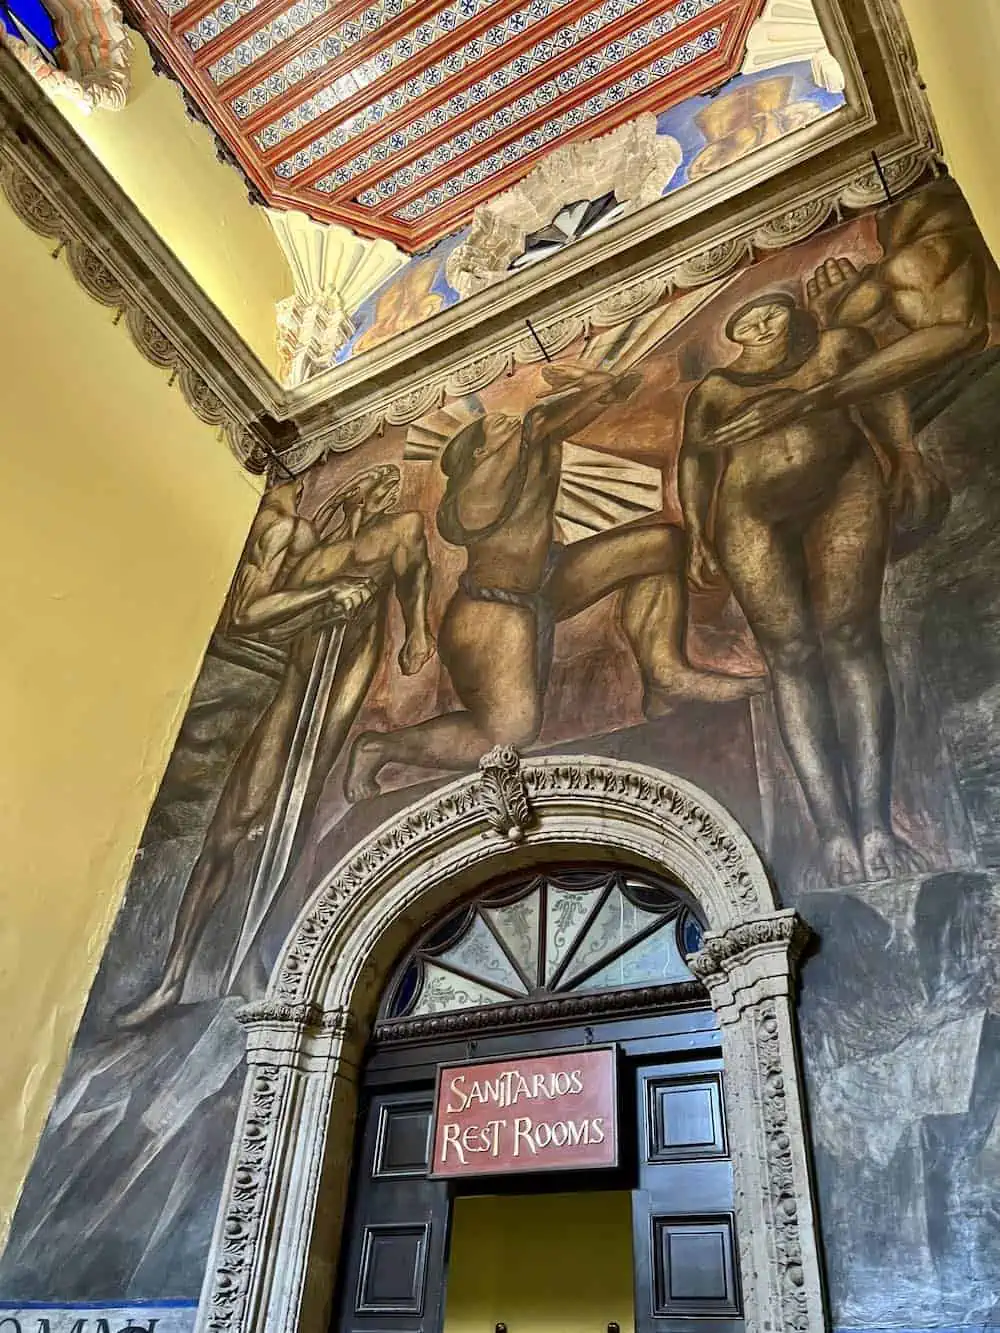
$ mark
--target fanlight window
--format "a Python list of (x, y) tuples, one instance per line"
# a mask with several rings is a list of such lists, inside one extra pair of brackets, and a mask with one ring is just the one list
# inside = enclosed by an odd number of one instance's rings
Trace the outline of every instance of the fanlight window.
[(400, 968), (388, 993), (384, 1016), (388, 1019), (428, 1015), (561, 995), (692, 981), (684, 957), (701, 947), (701, 925), (673, 890), (638, 872), (602, 869), (572, 870), (533, 875), (463, 906), (425, 937)]

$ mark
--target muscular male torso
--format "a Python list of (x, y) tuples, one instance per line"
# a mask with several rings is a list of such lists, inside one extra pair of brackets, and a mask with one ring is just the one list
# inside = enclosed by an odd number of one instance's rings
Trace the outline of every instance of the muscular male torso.
[[(534, 435), (530, 414), (521, 430), (529, 433), (524, 445), (529, 451), (523, 486), (508, 518), (494, 534), (467, 544), (469, 578), (479, 586), (529, 594), (536, 593), (541, 586), (553, 540), (555, 504), (560, 482), (562, 447), (558, 441)], [(496, 480), (477, 467), (464, 483), (460, 503), (467, 497), (474, 501), (479, 492), (492, 493)], [(515, 454), (506, 476), (506, 486), (517, 485)]]
[(987, 258), (983, 243), (968, 205), (951, 181), (944, 181), (887, 210), (879, 219), (878, 234), (885, 256), (844, 292), (831, 292), (832, 309), (826, 320), (839, 326), (867, 326), (882, 346), (901, 337), (908, 330), (951, 324), (980, 328), (985, 339), (989, 320), (985, 304)]

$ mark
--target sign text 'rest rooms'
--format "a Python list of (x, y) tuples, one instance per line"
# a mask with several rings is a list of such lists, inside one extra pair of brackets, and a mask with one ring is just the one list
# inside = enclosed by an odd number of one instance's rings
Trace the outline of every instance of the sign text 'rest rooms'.
[(440, 1068), (435, 1111), (434, 1152), (431, 1174), (438, 1176), (474, 1176), (514, 1171), (540, 1171), (615, 1166), (617, 1159), (617, 1125), (615, 1051), (609, 1048), (590, 1048), (580, 1051), (510, 1059), (486, 1064), (447, 1066)]

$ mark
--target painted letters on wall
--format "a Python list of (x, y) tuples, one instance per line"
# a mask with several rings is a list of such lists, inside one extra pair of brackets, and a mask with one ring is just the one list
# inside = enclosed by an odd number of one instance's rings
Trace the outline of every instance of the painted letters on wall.
[(839, 1328), (982, 1326), (1000, 1300), (1000, 1241), (993, 1206), (999, 1179), (1000, 828), (995, 725), (1000, 699), (1000, 349), (995, 345), (1000, 286), (963, 201), (946, 181), (705, 288), (676, 294), (627, 323), (518, 371), (268, 492), (257, 518), (158, 799), (0, 1270), (0, 1295), (12, 1302), (197, 1298), (242, 1076), (237, 1009), (261, 992), (282, 940), (312, 889), (363, 834), (500, 741), (530, 752), (581, 750), (659, 765), (697, 783), (726, 803), (762, 849), (786, 902), (797, 905), (823, 941), (805, 969), (801, 1013), (832, 1304)]

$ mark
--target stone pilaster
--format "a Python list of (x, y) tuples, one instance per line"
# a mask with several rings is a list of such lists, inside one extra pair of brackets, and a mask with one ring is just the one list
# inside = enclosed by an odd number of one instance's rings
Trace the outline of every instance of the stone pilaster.
[(721, 1027), (725, 1070), (727, 1116), (733, 1157), (740, 1254), (748, 1333), (825, 1333), (827, 1325), (812, 1189), (810, 1159), (793, 1010), (794, 978), (797, 961), (809, 937), (808, 929), (793, 910), (782, 910), (706, 936), (702, 949), (688, 963), (708, 990)]

